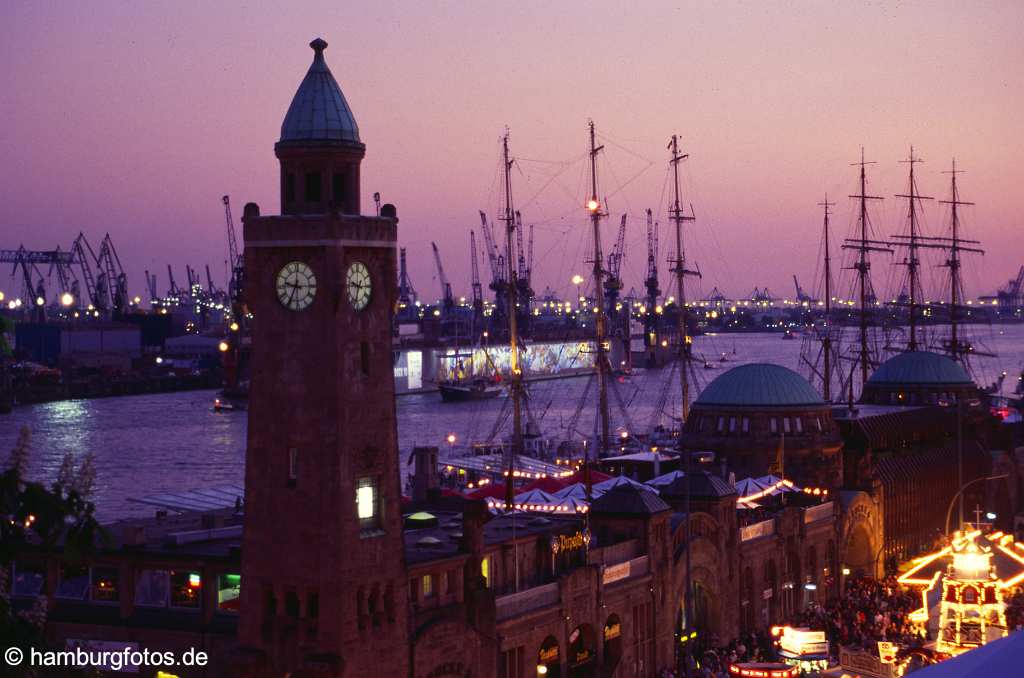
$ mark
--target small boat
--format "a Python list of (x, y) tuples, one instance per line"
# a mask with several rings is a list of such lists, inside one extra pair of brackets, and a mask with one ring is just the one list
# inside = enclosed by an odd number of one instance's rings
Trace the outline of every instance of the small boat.
[(439, 382), (438, 386), (443, 402), (461, 402), (494, 398), (503, 393), (503, 386), (499, 381), (480, 377), (462, 381), (449, 381)]
[(793, 340), (797, 339), (797, 335), (790, 329), (786, 329), (782, 335), (782, 339), (787, 340)]

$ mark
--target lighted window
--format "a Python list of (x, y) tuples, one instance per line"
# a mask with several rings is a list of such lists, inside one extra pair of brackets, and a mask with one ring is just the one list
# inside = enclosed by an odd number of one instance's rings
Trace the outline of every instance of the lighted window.
[(770, 418), (770, 430), (772, 434), (778, 434), (778, 424), (776, 418)]
[(795, 419), (794, 417), (796, 432), (798, 433), (802, 433), (803, 431), (802, 420), (800, 417), (796, 417)]
[(305, 202), (319, 202), (321, 199), (321, 176), (319, 172), (307, 172), (305, 176)]
[(485, 587), (490, 588), (492, 583), (490, 571), (491, 569), (491, 557), (487, 557), (481, 560), (481, 574), (485, 581)]
[(89, 569), (86, 567), (78, 567), (66, 566), (62, 568), (60, 581), (55, 594), (57, 598), (66, 599), (81, 600), (85, 599), (89, 589)]
[(119, 601), (119, 572), (117, 568), (107, 567), (98, 567), (92, 569), (92, 588), (91, 599), (96, 602), (104, 602), (115, 603)]
[(35, 597), (41, 594), (45, 581), (45, 570), (42, 565), (23, 563), (16, 563), (14, 567), (14, 573), (11, 588), (11, 596)]
[(788, 434), (791, 432), (791, 422), (789, 417), (783, 417), (783, 424), (784, 432)]
[(726, 418), (719, 416), (717, 422), (717, 432), (721, 433), (724, 431), (725, 419)]
[(238, 613), (240, 605), (240, 590), (241, 578), (239, 574), (226, 574), (219, 574), (217, 578), (217, 609), (219, 612)]
[(154, 607), (163, 607), (167, 606), (169, 585), (168, 572), (159, 570), (143, 570), (137, 573), (136, 582), (135, 604), (139, 606)]
[(201, 603), (202, 593), (202, 579), (200, 573), (192, 571), (171, 571), (169, 576), (170, 582), (170, 606), (189, 609), (198, 609)]
[(742, 422), (742, 432), (745, 434), (749, 432), (750, 421), (748, 417), (743, 417)]
[(379, 487), (377, 477), (362, 477), (357, 480), (356, 500), (357, 515), (361, 530), (365, 532), (379, 529), (380, 524)]
[(730, 417), (729, 422), (729, 432), (731, 433), (735, 433), (736, 429), (737, 422), (736, 417)]
[(430, 573), (422, 577), (422, 586), (423, 594), (424, 598), (428, 598), (434, 596), (433, 583), (433, 577)]

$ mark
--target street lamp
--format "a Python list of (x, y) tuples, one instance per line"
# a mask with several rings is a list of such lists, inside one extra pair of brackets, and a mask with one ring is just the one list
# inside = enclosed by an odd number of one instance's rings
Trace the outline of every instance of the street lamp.
[(577, 294), (576, 296), (577, 300), (581, 300), (581, 293), (580, 286), (584, 283), (584, 278), (580, 274), (576, 274), (572, 277), (571, 281), (577, 288)]
[[(978, 482), (1001, 479), (1006, 478), (1008, 474), (1003, 474), (984, 477), (975, 479), (964, 484), (960, 488), (951, 500), (947, 511), (945, 525), (945, 534), (948, 535), (950, 530), (949, 525), (953, 508), (957, 500), (966, 488)], [(994, 516), (996, 514), (990, 514)]]

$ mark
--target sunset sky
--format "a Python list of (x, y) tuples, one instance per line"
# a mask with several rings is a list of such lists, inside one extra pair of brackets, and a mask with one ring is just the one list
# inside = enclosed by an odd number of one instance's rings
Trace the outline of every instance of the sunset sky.
[[(45, 2), (7, 0), (0, 9), (0, 154), (0, 248), (68, 246), (81, 229), (96, 245), (109, 230), (128, 273), (132, 293), (143, 295), (143, 269), (158, 272), (162, 292), (169, 262), (181, 284), (186, 263), (209, 266), (222, 282), (226, 244), (220, 195), (230, 194), (238, 217), (245, 202), (258, 202), (265, 214), (279, 211), (278, 168), (272, 151), (286, 109), (313, 56), (308, 41), (320, 35), (330, 44), (325, 56), (355, 115), (368, 153), (363, 165), (363, 210), (371, 210), (374, 190), (399, 208), (401, 245), (408, 248), (413, 281), (423, 299), (439, 296), (429, 241), (437, 240), (456, 293), (469, 294), (468, 230), (479, 226), (478, 209), (496, 213), (499, 139), (508, 125), (518, 166), (513, 178), (525, 222), (537, 224), (535, 287), (567, 292), (588, 247), (583, 178), (587, 120), (593, 118), (607, 150), (598, 166), (612, 216), (602, 237), (611, 242), (622, 211), (630, 215), (624, 285), (641, 289), (645, 265), (643, 210), (652, 207), (661, 220), (662, 262), (668, 254), (667, 142), (677, 132), (690, 156), (683, 173), (685, 201), (693, 205), (698, 220), (687, 227), (688, 253), (705, 274), (699, 290), (744, 295), (756, 284), (791, 297), (793, 273), (810, 289), (818, 263), (822, 196), (836, 199), (836, 241), (851, 231), (857, 168), (850, 165), (866, 147), (871, 192), (886, 198), (873, 214), (878, 237), (901, 232), (907, 167), (898, 162), (915, 146), (921, 193), (947, 200), (950, 159), (958, 159), (962, 199), (978, 202), (965, 213), (966, 236), (982, 240), (987, 256), (968, 266), (968, 293), (989, 294), (1024, 265), (1020, 188), (1024, 180), (1024, 42), (1024, 2), (835, 3), (817, 2), (387, 2)], [(925, 204), (925, 232), (939, 236), (947, 225), (939, 204)], [(896, 279), (888, 262), (876, 262), (876, 286)], [(930, 265), (924, 281), (934, 291), (941, 271)], [(0, 276), (0, 291), (12, 288), (6, 269)]]

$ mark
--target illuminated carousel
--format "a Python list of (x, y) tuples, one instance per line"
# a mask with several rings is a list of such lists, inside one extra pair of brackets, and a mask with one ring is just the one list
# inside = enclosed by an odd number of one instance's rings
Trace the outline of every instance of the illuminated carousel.
[(1015, 542), (1012, 536), (997, 532), (983, 534), (977, 528), (963, 532), (957, 532), (946, 547), (937, 552), (914, 560), (909, 570), (898, 579), (901, 584), (920, 589), (923, 606), (910, 615), (912, 620), (927, 628), (928, 636), (935, 639), (935, 652), (939, 655), (955, 656), (1007, 635), (1004, 598), (1006, 591), (1024, 581), (1024, 544)]

